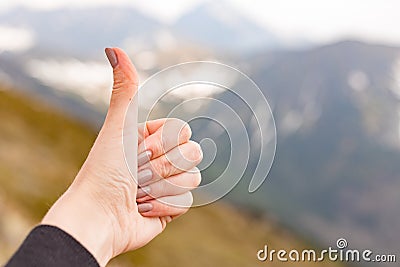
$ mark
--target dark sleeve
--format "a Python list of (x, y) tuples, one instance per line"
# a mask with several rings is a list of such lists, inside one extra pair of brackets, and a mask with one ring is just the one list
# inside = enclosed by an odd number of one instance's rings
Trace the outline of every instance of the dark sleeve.
[(89, 251), (70, 235), (57, 227), (46, 225), (40, 225), (33, 229), (16, 252), (5, 266), (8, 267), (21, 267), (19, 266), (30, 267), (37, 266), (43, 267), (58, 266), (56, 267), (79, 266), (100, 267), (96, 260)]

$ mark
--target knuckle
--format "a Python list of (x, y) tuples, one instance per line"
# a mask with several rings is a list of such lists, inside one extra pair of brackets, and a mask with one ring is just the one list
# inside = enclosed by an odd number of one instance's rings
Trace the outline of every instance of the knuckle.
[(164, 132), (164, 127), (163, 129), (159, 135), (158, 136), (158, 145), (159, 153), (162, 154), (166, 153), (169, 146), (169, 142), (170, 137), (168, 133), (165, 130)]
[(163, 123), (163, 128), (171, 129), (175, 129), (183, 127), (182, 126), (185, 122), (183, 120), (176, 118), (167, 118), (165, 121), (164, 125)]
[(114, 81), (113, 88), (117, 90), (121, 89), (132, 88), (138, 85), (137, 80), (131, 72), (121, 71), (114, 70), (113, 74), (114, 76)]
[(203, 158), (203, 153), (200, 145), (197, 143), (193, 141), (191, 141), (189, 142), (190, 148), (189, 159), (192, 161), (199, 163)]
[(152, 143), (153, 150), (155, 154), (159, 155), (163, 154), (164, 146), (163, 141), (164, 143), (163, 139), (164, 139), (162, 135), (161, 135), (157, 138), (155, 138), (155, 139)]
[(113, 86), (112, 95), (113, 96), (117, 96), (121, 95), (130, 94), (133, 90), (133, 88), (137, 87), (136, 83), (130, 80), (125, 79), (120, 81), (115, 81)]
[(171, 163), (168, 158), (167, 156), (162, 156), (160, 162), (160, 166), (159, 164), (161, 175), (164, 179), (165, 178), (170, 176), (172, 172), (172, 167)]
[(193, 184), (193, 187), (198, 187), (200, 184), (202, 179), (200, 171), (196, 168), (195, 169), (193, 172), (193, 176), (192, 180)]
[(185, 142), (189, 140), (192, 134), (191, 128), (190, 127), (188, 123), (180, 119), (174, 118), (169, 118), (165, 123), (163, 127), (163, 129), (165, 129), (166, 134), (175, 136), (179, 139), (179, 143)]
[(110, 103), (111, 106), (118, 105), (118, 103), (122, 97), (123, 97), (125, 93), (123, 89), (115, 86), (114, 84), (114, 86), (111, 94)]
[(170, 123), (177, 126), (182, 126), (187, 123), (181, 119), (177, 118), (169, 118), (167, 121), (167, 123)]
[(150, 136), (151, 137), (146, 138), (144, 144), (146, 149), (151, 150), (154, 156), (162, 154), (163, 146), (162, 142), (158, 136), (154, 135)]
[(164, 164), (161, 159), (161, 158), (154, 160), (150, 162), (151, 166), (151, 168), (155, 177), (152, 179), (158, 180), (160, 176), (161, 178), (163, 175)]
[(180, 139), (186, 141), (190, 139), (192, 135), (192, 131), (188, 123), (183, 121), (182, 120), (182, 124), (183, 126), (181, 127), (179, 135), (180, 135)]

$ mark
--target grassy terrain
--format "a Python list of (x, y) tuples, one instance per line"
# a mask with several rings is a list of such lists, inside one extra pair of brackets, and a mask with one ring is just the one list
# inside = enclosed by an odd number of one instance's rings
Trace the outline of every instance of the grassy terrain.
[[(0, 263), (5, 262), (33, 226), (37, 223), (57, 197), (64, 191), (72, 180), (86, 156), (96, 136), (92, 129), (63, 115), (54, 109), (27, 99), (9, 90), (0, 90), (0, 259)], [(271, 248), (278, 249), (307, 248), (311, 246), (270, 220), (253, 218), (235, 208), (222, 203), (215, 203), (206, 207), (192, 209), (188, 214), (171, 223), (165, 232), (144, 248), (121, 256), (111, 262), (109, 266), (278, 266), (289, 265), (277, 262), (261, 263), (256, 260), (256, 252), (266, 244)], [(316, 263), (315, 266), (340, 266), (332, 263)], [(314, 266), (309, 263), (295, 263), (296, 266)]]

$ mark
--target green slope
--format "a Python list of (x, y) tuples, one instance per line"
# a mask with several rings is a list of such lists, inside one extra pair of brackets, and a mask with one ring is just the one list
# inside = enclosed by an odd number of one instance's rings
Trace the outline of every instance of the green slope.
[[(0, 262), (4, 262), (12, 253), (27, 233), (40, 219), (53, 202), (67, 187), (75, 175), (86, 156), (96, 136), (96, 132), (86, 126), (67, 117), (54, 109), (25, 98), (9, 90), (0, 90)], [(256, 260), (256, 252), (266, 244), (275, 249), (305, 248), (311, 246), (270, 220), (253, 218), (226, 204), (216, 203), (205, 207), (192, 209), (188, 214), (171, 223), (165, 232), (144, 248), (121, 256), (111, 262), (109, 266), (267, 266), (283, 266), (288, 264), (278, 262), (261, 263)], [(314, 266), (338, 266), (338, 264), (318, 263)], [(296, 266), (309, 266), (314, 264), (296, 262)]]

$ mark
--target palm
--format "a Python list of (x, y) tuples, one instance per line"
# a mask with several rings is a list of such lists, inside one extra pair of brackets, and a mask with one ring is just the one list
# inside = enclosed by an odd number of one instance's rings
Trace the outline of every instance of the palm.
[[(118, 254), (141, 247), (146, 244), (161, 232), (165, 228), (168, 218), (162, 217), (144, 217), (138, 211), (137, 204), (135, 200), (137, 192), (137, 183), (131, 176), (127, 164), (126, 166), (123, 145), (123, 138), (128, 139), (133, 138), (133, 130), (127, 129), (124, 136), (122, 130), (119, 133), (108, 131), (105, 126), (101, 131), (97, 140), (90, 153), (87, 161), (84, 165), (96, 167), (89, 170), (92, 175), (88, 176), (94, 178), (93, 182), (97, 185), (98, 194), (105, 196), (109, 196), (109, 198), (104, 198), (100, 206), (112, 222), (119, 222), (113, 223), (114, 241), (114, 251)], [(138, 142), (140, 143), (151, 134), (143, 129), (140, 125), (138, 128)], [(106, 163), (106, 166), (99, 165), (98, 162)], [(101, 177), (96, 177), (96, 173), (102, 173)], [(113, 192), (110, 195), (110, 188), (114, 188)], [(125, 134), (130, 132), (132, 134)]]

